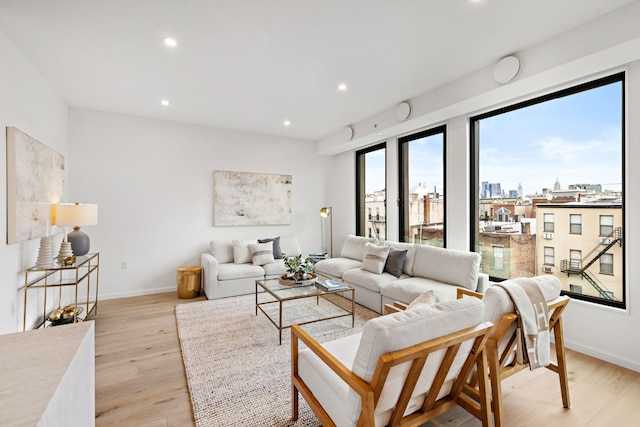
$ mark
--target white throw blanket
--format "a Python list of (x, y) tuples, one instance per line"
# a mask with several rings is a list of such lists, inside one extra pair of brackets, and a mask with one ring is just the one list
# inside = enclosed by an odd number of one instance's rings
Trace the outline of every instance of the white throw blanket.
[(518, 349), (523, 351), (518, 353), (519, 358), (524, 357), (523, 363), (528, 362), (531, 370), (550, 365), (550, 341), (548, 308), (546, 300), (540, 288), (536, 282), (528, 278), (517, 278), (493, 285), (502, 287), (510, 297), (519, 316), (518, 337)]

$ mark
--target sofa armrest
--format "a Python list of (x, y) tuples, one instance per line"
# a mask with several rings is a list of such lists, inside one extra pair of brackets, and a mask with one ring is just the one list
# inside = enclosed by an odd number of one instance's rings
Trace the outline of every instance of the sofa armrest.
[(208, 299), (211, 299), (215, 297), (215, 290), (218, 284), (218, 261), (211, 253), (207, 252), (201, 254), (201, 264), (203, 271), (203, 277), (202, 281), (203, 285), (203, 290)]
[(479, 273), (478, 276), (478, 285), (476, 290), (479, 294), (480, 293), (484, 294), (491, 284), (489, 279), (489, 275), (485, 273)]

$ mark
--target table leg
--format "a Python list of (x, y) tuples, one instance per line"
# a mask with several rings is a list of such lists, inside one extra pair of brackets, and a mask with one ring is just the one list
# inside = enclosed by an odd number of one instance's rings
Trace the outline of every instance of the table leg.
[(281, 345), (282, 341), (282, 301), (279, 301), (279, 345)]
[(352, 321), (352, 328), (354, 327), (355, 323), (355, 314), (354, 316), (355, 310), (355, 304), (354, 299), (355, 301), (355, 294), (354, 296), (355, 290), (356, 289), (352, 289), (351, 307)]

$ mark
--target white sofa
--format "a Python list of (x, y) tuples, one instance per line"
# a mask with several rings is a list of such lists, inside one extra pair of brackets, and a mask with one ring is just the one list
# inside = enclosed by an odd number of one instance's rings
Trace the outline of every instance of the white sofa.
[[(489, 286), (488, 275), (479, 272), (481, 256), (477, 253), (461, 251), (411, 243), (385, 242), (376, 246), (375, 239), (349, 235), (344, 242), (340, 257), (328, 259), (316, 263), (316, 271), (323, 275), (339, 279), (355, 288), (355, 302), (382, 314), (384, 305), (396, 301), (409, 303), (428, 290), (433, 290), (438, 301), (456, 300), (456, 288), (461, 287), (481, 293)], [(386, 247), (389, 252), (385, 255), (386, 250), (380, 247)]]
[[(255, 292), (255, 281), (262, 278), (277, 277), (287, 272), (287, 270), (280, 255), (295, 256), (301, 255), (301, 249), (296, 237), (276, 237), (274, 238), (257, 239), (211, 240), (210, 245), (210, 252), (201, 253), (201, 265), (203, 269), (203, 290), (208, 299), (214, 299), (232, 296), (248, 294)], [(269, 247), (271, 251), (271, 256), (269, 256)]]

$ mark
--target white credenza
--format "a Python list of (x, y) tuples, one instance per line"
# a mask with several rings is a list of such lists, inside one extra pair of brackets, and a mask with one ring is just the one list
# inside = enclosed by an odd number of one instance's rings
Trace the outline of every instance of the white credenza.
[(0, 336), (0, 418), (2, 425), (13, 426), (95, 426), (95, 337), (93, 320), (77, 323)]

